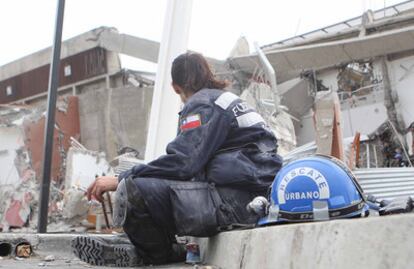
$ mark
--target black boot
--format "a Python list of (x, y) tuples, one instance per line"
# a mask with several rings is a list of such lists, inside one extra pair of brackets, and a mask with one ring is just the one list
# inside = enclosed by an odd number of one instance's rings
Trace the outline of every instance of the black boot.
[(106, 238), (97, 236), (91, 236), (86, 235), (82, 236), (78, 236), (72, 240), (72, 247), (75, 254), (79, 259), (92, 265), (126, 267), (131, 267), (143, 265), (143, 259), (138, 255), (134, 245), (133, 246), (127, 238), (119, 236), (110, 237)]

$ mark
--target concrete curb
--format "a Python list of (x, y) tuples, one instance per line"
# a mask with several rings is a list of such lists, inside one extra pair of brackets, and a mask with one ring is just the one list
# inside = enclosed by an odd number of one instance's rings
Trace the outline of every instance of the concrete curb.
[[(300, 268), (332, 268), (336, 269), (353, 268), (414, 268), (414, 214), (401, 215), (382, 217), (372, 217), (364, 219), (352, 219), (313, 223), (296, 224), (273, 226), (241, 231), (225, 232), (211, 238), (196, 238), (201, 250), (204, 263), (215, 265), (223, 269), (244, 268), (287, 268), (291, 269)], [(71, 240), (80, 234), (40, 234), (0, 233), (0, 241), (15, 242), (25, 240), (31, 243), (36, 256), (44, 257), (48, 255), (53, 255), (57, 258), (70, 259), (75, 258), (71, 249)], [(98, 235), (105, 237), (111, 237), (115, 235)]]
[(381, 217), (372, 217), (364, 219), (352, 219), (313, 223), (296, 224), (273, 226), (241, 231), (225, 232), (209, 239), (205, 238), (198, 239), (204, 262), (228, 269), (239, 268), (288, 268), (292, 269), (299, 268), (333, 268), (337, 269), (348, 268), (414, 268), (414, 214)]

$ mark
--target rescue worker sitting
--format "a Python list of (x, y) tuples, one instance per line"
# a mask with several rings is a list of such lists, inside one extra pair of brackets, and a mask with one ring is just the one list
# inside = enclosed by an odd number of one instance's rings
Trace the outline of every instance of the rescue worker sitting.
[[(179, 128), (177, 136), (166, 148), (166, 154), (147, 164), (138, 165), (123, 173), (118, 178), (106, 176), (100, 177), (88, 188), (88, 199), (94, 198), (101, 201), (104, 192), (117, 190), (116, 195), (117, 211), (114, 217), (115, 222), (121, 225), (134, 247), (132, 252), (126, 245), (126, 240), (116, 244), (97, 238), (82, 236), (75, 239), (72, 243), (76, 254), (83, 260), (93, 264), (129, 266), (140, 264), (158, 264), (184, 260), (184, 256), (179, 253), (175, 235), (212, 236), (223, 230), (239, 225), (253, 224), (258, 220), (247, 212), (246, 205), (256, 196), (264, 196), (282, 164), (282, 159), (277, 153), (277, 140), (260, 115), (234, 94), (225, 90), (226, 82), (215, 79), (206, 60), (200, 53), (185, 53), (176, 58), (172, 65), (172, 87), (185, 105), (179, 115)], [(94, 254), (89, 253), (90, 246), (95, 249)]]

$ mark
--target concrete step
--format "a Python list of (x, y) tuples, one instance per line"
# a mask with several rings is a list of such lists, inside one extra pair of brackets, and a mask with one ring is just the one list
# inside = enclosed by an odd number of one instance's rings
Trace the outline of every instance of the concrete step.
[(288, 269), (302, 268), (317, 269), (332, 268), (336, 269), (355, 268), (414, 268), (414, 214), (409, 214), (379, 217), (370, 217), (362, 219), (351, 219), (312, 223), (277, 225), (249, 230), (225, 232), (211, 238), (202, 238), (196, 239), (200, 245), (203, 261), (221, 268), (232, 269), (250, 268), (273, 269), (279, 268)]

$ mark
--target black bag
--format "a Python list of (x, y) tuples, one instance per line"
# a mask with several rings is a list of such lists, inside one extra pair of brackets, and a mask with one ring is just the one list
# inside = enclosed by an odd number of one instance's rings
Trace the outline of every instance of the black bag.
[(217, 234), (220, 226), (227, 225), (234, 221), (232, 214), (226, 214), (227, 210), (222, 210), (226, 207), (223, 203), (214, 185), (204, 182), (182, 182), (170, 185), (171, 189), (170, 197), (172, 205), (174, 219), (178, 236), (185, 236), (208, 237)]

